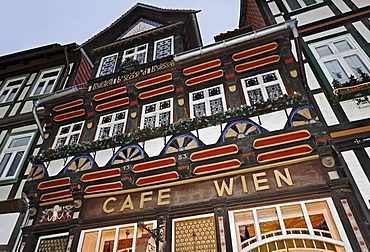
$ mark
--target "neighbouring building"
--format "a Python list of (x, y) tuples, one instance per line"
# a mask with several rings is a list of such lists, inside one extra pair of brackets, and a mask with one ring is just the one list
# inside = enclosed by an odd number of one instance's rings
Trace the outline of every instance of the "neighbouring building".
[[(41, 99), (43, 110), (36, 114), (42, 128), (44, 140), (37, 155), (31, 156), (32, 168), (24, 188), (28, 200), (30, 217), (23, 229), (21, 251), (97, 251), (101, 252), (182, 251), (367, 251), (369, 237), (363, 200), (356, 191), (358, 183), (351, 176), (340, 148), (347, 124), (329, 125), (326, 113), (334, 113), (329, 104), (324, 111), (315, 94), (329, 95), (329, 91), (316, 80), (316, 93), (311, 90), (314, 71), (308, 56), (305, 37), (300, 37), (301, 21), (289, 18), (276, 22), (269, 8), (276, 2), (241, 1), (240, 25), (238, 29), (215, 36), (215, 43), (203, 47), (195, 10), (165, 9), (139, 3), (105, 29), (80, 46), (84, 56), (82, 62), (91, 62), (93, 66), (85, 89), (71, 88)], [(319, 6), (332, 6), (331, 2), (323, 1)], [(341, 108), (339, 99), (334, 108)], [(87, 72), (80, 68), (77, 74)]]
[(0, 57), (0, 165), (0, 224), (1, 228), (0, 251), (16, 251), (21, 237), (21, 227), (25, 225), (28, 217), (28, 207), (27, 198), (22, 194), (22, 190), (32, 166), (28, 160), (30, 156), (38, 153), (42, 140), (33, 113), (34, 104), (39, 103), (40, 99), (58, 90), (72, 86), (80, 60), (80, 53), (75, 43), (66, 45), (53, 44), (4, 56)]

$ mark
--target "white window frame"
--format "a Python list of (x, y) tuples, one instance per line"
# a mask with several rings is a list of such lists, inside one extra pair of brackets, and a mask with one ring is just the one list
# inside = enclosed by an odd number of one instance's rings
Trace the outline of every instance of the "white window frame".
[[(38, 240), (35, 250), (35, 252), (37, 252), (41, 242), (44, 239), (53, 238), (63, 236), (69, 236), (69, 233), (67, 232), (63, 233), (61, 233), (49, 235), (41, 236), (38, 238)], [(67, 244), (68, 246), (68, 243)]]
[[(136, 242), (137, 236), (136, 236), (138, 228), (139, 228), (137, 223), (128, 223), (130, 224), (126, 224), (117, 226), (111, 226), (86, 230), (82, 230), (81, 233), (78, 245), (77, 251), (80, 252), (82, 249), (83, 244), (85, 235), (87, 233), (94, 232), (98, 231), (97, 241), (95, 247), (95, 251), (98, 251), (99, 246), (101, 237), (104, 230), (108, 230), (115, 229), (115, 233), (114, 246), (113, 251), (117, 251), (118, 242), (119, 236), (119, 231), (121, 228), (130, 227), (134, 226), (134, 230), (135, 236), (134, 234), (132, 245), (136, 245)], [(145, 220), (144, 225), (152, 224), (154, 229), (158, 228), (157, 227), (157, 222), (155, 221), (146, 221)], [(136, 250), (136, 246), (131, 249), (133, 252)]]
[[(269, 98), (268, 93), (266, 89), (266, 87), (268, 87), (272, 85), (278, 84), (282, 92), (282, 95), (287, 94), (287, 92), (284, 84), (278, 70), (274, 70), (272, 71), (271, 71), (256, 75), (252, 76), (246, 78), (241, 80), (242, 87), (244, 95), (246, 102), (247, 105), (252, 105), (249, 98), (248, 93), (248, 91), (257, 90), (255, 89), (260, 89), (262, 94), (263, 100), (265, 103)], [(276, 80), (271, 81), (264, 83), (263, 78), (264, 75), (270, 74), (272, 73), (276, 76)], [(246, 87), (247, 81), (256, 78), (257, 78), (258, 84), (254, 86)]]
[[(227, 106), (225, 96), (223, 84), (219, 84), (211, 87), (209, 87), (202, 89), (189, 93), (189, 98), (190, 116), (191, 118), (195, 118), (194, 112), (193, 105), (199, 104), (204, 102), (205, 104), (206, 113), (205, 116), (209, 116), (212, 115), (211, 110), (210, 101), (220, 98), (222, 99), (223, 111), (227, 111)], [(210, 97), (208, 91), (210, 89), (216, 88), (217, 87), (221, 88), (220, 89), (220, 94), (213, 96)], [(193, 100), (193, 94), (201, 91), (205, 92), (204, 93), (204, 98), (194, 101)]]
[[(17, 77), (9, 78), (5, 80), (1, 88), (0, 93), (0, 99), (5, 91), (7, 91), (7, 94), (5, 95), (3, 100), (0, 100), (0, 104), (2, 103), (6, 103), (14, 101), (20, 91), (20, 90), (22, 86), (25, 82), (26, 78), (26, 76), (19, 76)], [(8, 85), (12, 83), (17, 81), (21, 81), (21, 83), (13, 86), (13, 85), (10, 86)], [(10, 97), (11, 92), (12, 93), (14, 94), (13, 97)], [(12, 91), (15, 90), (15, 92)]]
[(314, 0), (317, 2), (314, 4), (308, 5), (303, 1), (305, 0), (296, 0), (301, 7), (297, 9), (293, 10), (290, 7), (288, 3), (289, 0), (282, 0), (285, 6), (289, 12), (293, 12), (301, 9), (315, 5), (319, 3), (321, 3), (324, 1), (322, 0)]
[[(34, 140), (34, 132), (28, 132), (30, 133), (17, 134), (13, 134), (8, 137), (3, 143), (1, 147), (0, 161), (0, 165), (5, 155), (10, 154), (10, 156), (7, 162), (6, 163), (4, 170), (1, 172), (0, 177), (0, 181), (2, 180), (6, 180), (13, 179), (17, 177), (20, 170), (28, 155), (31, 145)], [(23, 152), (21, 159), (18, 162), (17, 167), (13, 175), (11, 176), (6, 176), (10, 169), (12, 164), (15, 159), (18, 152)], [(29, 137), (29, 142), (25, 145), (20, 146), (16, 147), (9, 147), (13, 140), (19, 139), (22, 138), (26, 138), (24, 137)]]
[[(135, 47), (134, 47), (124, 50), (122, 58), (122, 62), (124, 62), (127, 58), (131, 58), (135, 60), (137, 60), (137, 56), (145, 52), (144, 62), (138, 62), (141, 64), (145, 64), (147, 62), (148, 48), (148, 43), (146, 44), (139, 45)], [(140, 47), (144, 46), (145, 46), (145, 49), (139, 50)], [(133, 50), (133, 53), (127, 53), (131, 50)]]
[[(61, 75), (63, 67), (64, 66), (60, 66), (54, 68), (41, 70), (32, 90), (31, 95), (32, 96), (36, 96), (46, 94), (53, 92)], [(45, 78), (44, 75), (48, 74), (56, 71), (58, 71), (58, 73), (56, 76), (48, 77)], [(36, 94), (35, 92), (37, 91), (39, 86), (41, 82), (45, 82), (40, 92)], [(49, 90), (46, 90), (46, 89), (51, 81), (53, 81), (52, 86)]]
[[(153, 60), (157, 60), (162, 58), (164, 57), (158, 58), (156, 58), (157, 46), (158, 43), (162, 41), (170, 39), (171, 41), (171, 51), (170, 55), (173, 55), (174, 53), (174, 38), (175, 37), (172, 36), (168, 37), (158, 40), (154, 42), (154, 47)], [(169, 56), (168, 54), (167, 56), (163, 56), (165, 57)]]
[[(144, 129), (144, 124), (145, 118), (153, 116), (155, 116), (155, 126), (153, 127), (158, 127), (160, 126), (159, 121), (159, 115), (162, 113), (170, 111), (170, 124), (174, 123), (173, 122), (173, 98), (167, 98), (169, 99), (165, 99), (151, 103), (147, 104), (144, 104), (142, 108), (142, 112), (140, 128), (143, 129)], [(160, 103), (166, 101), (170, 101), (170, 107), (162, 110), (159, 109)], [(145, 112), (146, 107), (151, 106), (151, 105), (155, 105), (155, 111), (146, 113)]]
[[(348, 78), (350, 75), (354, 75), (356, 77), (355, 71), (349, 67), (344, 58), (353, 55), (357, 55), (362, 62), (367, 68), (368, 71), (370, 71), (370, 61), (368, 56), (364, 52), (355, 40), (350, 34), (347, 34), (320, 41), (315, 43), (309, 44), (310, 49), (324, 73), (326, 77), (331, 85), (334, 79), (332, 75), (326, 67), (324, 63), (333, 60), (337, 60), (343, 69)], [(339, 42), (345, 40), (346, 40), (352, 48), (343, 52), (339, 52), (333, 43)], [(318, 53), (316, 49), (322, 46), (325, 46), (328, 45), (332, 52), (332, 54), (321, 57)]]
[[(99, 138), (101, 129), (104, 128), (108, 128), (109, 126), (109, 133), (107, 137), (105, 138), (112, 137), (113, 135), (113, 133), (117, 134), (121, 134), (125, 132), (127, 119), (128, 115), (128, 111), (127, 109), (125, 110), (119, 111), (108, 114), (107, 114), (100, 116), (98, 125), (95, 137), (95, 140), (101, 139), (105, 139), (103, 138)], [(119, 124), (122, 123), (123, 123), (123, 131), (118, 133), (114, 132), (114, 129), (115, 125)], [(125, 113), (125, 115), (124, 119), (118, 120), (115, 119), (116, 115), (120, 113)], [(112, 118), (111, 122), (105, 123), (103, 123), (103, 118), (108, 116), (111, 116)]]
[[(100, 77), (105, 76), (111, 74), (113, 74), (115, 71), (117, 63), (118, 57), (118, 53), (113, 53), (115, 54), (112, 54), (102, 57), (100, 61), (98, 69), (96, 75), (96, 77)], [(114, 57), (113, 56), (117, 57), (115, 59), (114, 67), (112, 68), (114, 68), (112, 72), (107, 74), (101, 75), (101, 71), (103, 66), (104, 60), (110, 57)]]
[[(66, 139), (63, 145), (69, 145), (72, 136), (77, 134), (78, 132), (78, 137), (75, 143), (78, 143), (80, 139), (82, 131), (83, 131), (85, 121), (78, 121), (80, 122), (75, 122), (70, 124), (62, 125), (59, 127), (58, 132), (56, 136), (52, 147), (53, 149), (57, 148), (58, 140), (63, 138), (65, 137)], [(62, 128), (69, 126), (70, 126), (69, 132), (64, 134), (61, 134)], [(74, 126), (81, 123), (82, 123), (81, 128), (81, 129), (76, 131), (72, 131)]]
[[(330, 198), (322, 198), (318, 199), (301, 201), (297, 201), (286, 203), (265, 206), (253, 208), (240, 209), (228, 212), (229, 218), (231, 238), (232, 239), (233, 251), (239, 251), (240, 241), (240, 235), (236, 231), (236, 224), (234, 214), (242, 212), (253, 211), (254, 223), (259, 223), (257, 215), (257, 211), (261, 209), (271, 208), (275, 207), (277, 216), (280, 223), (284, 224), (284, 220), (281, 211), (281, 207), (296, 205), (300, 205), (308, 229), (310, 234), (287, 234), (286, 230), (285, 225), (280, 226), (282, 234), (281, 237), (289, 238), (290, 237), (306, 239), (312, 237), (317, 237), (315, 239), (329, 242), (335, 240), (334, 238), (329, 239), (325, 237), (318, 236), (316, 235), (309, 218), (309, 214), (306, 207), (306, 204), (317, 202), (326, 202), (328, 207), (329, 213), (333, 219), (333, 224), (334, 224), (340, 240), (336, 240), (339, 245), (344, 247), (346, 251), (352, 251), (351, 249), (350, 244), (343, 226), (335, 207), (333, 200)], [(266, 241), (273, 241), (273, 237), (262, 239), (260, 230), (259, 225), (255, 226), (256, 232), (257, 242), (253, 243), (255, 246), (262, 245)], [(240, 251), (246, 251), (246, 248), (245, 248)], [(325, 210), (323, 213), (325, 217)]]

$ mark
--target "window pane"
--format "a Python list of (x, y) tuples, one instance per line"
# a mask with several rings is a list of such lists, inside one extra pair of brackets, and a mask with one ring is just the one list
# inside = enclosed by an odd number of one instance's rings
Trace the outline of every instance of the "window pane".
[(98, 231), (94, 231), (96, 232), (89, 232), (85, 233), (83, 238), (83, 240), (84, 238), (81, 252), (88, 252), (95, 251), (98, 234)]
[(65, 137), (60, 137), (62, 138), (58, 138), (57, 142), (55, 147), (57, 148), (61, 147), (66, 143), (66, 139), (68, 138)]
[(162, 113), (159, 114), (159, 124), (162, 126), (170, 124), (170, 111)]
[(3, 175), (3, 173), (11, 156), (11, 153), (8, 153), (4, 155), (0, 163), (0, 177), (4, 176)]
[(334, 44), (338, 51), (341, 52), (352, 49), (351, 45), (349, 44), (347, 40), (341, 40), (343, 41), (335, 42), (334, 43)]
[(100, 129), (99, 138), (100, 139), (104, 139), (109, 137), (110, 127), (103, 127)]
[(211, 100), (210, 103), (211, 114), (214, 114), (223, 112), (223, 105), (222, 98), (218, 98), (218, 99)]
[(124, 123), (117, 123), (119, 124), (115, 124), (113, 128), (113, 135), (122, 134), (124, 130)]
[(72, 129), (72, 132), (81, 130), (83, 123), (77, 123), (79, 124), (75, 124)]
[(316, 0), (303, 0), (304, 2), (307, 6), (312, 5), (316, 3)]
[(42, 93), (47, 93), (51, 92), (51, 91), (53, 87), (53, 83), (54, 85), (55, 80), (50, 80), (47, 85), (44, 92)]
[(369, 74), (369, 72), (367, 68), (360, 59), (357, 55), (352, 55), (350, 56), (344, 57), (345, 60), (348, 65), (353, 71), (356, 77), (359, 78), (363, 72)]
[(332, 77), (332, 78), (337, 80), (342, 83), (348, 81), (348, 77), (344, 71), (338, 60), (332, 60), (330, 61), (324, 62), (325, 65)]
[[(119, 237), (117, 251), (127, 252), (131, 252), (133, 248), (134, 226), (127, 226), (129, 227), (124, 227), (119, 229)], [(140, 241), (137, 237), (136, 243), (138, 244)], [(138, 228), (138, 232), (140, 229), (141, 228)]]
[(200, 91), (200, 92), (193, 93), (192, 97), (193, 101), (200, 100), (200, 99), (204, 99), (204, 91)]
[(298, 2), (297, 0), (287, 0), (287, 2), (291, 10), (296, 10), (301, 8), (301, 6)]
[(16, 153), (14, 157), (13, 161), (7, 173), (7, 176), (14, 176), (16, 171), (17, 171), (17, 169), (23, 156), (24, 152), (25, 151), (20, 151)]
[(266, 209), (261, 209), (257, 210), (257, 214), (262, 238), (263, 239), (274, 236), (277, 234), (281, 234), (281, 229), (279, 221), (276, 212), (276, 208), (268, 208)]
[(100, 238), (99, 252), (113, 252), (114, 243), (115, 237), (115, 229), (109, 229), (111, 230), (106, 230), (102, 231), (101, 240)]
[(156, 109), (156, 105), (154, 104), (149, 105), (145, 106), (145, 113), (150, 113), (155, 111)]
[(271, 85), (266, 87), (267, 95), (268, 93), (268, 98), (272, 100), (275, 100), (280, 99), (278, 98), (282, 96), (282, 91), (279, 84), (274, 84), (276, 85)]
[(155, 115), (153, 116), (149, 116), (144, 118), (144, 128), (154, 128), (155, 126), (156, 117)]
[(261, 89), (257, 89), (253, 90), (247, 91), (249, 100), (251, 105), (262, 102), (264, 101)]
[(79, 134), (73, 134), (75, 135), (71, 135), (69, 142), (69, 144), (74, 144), (78, 142)]
[(17, 89), (12, 89), (7, 99), (6, 98), (6, 102), (9, 102), (13, 100), (17, 91)]
[(3, 102), (8, 92), (8, 90), (5, 90), (1, 93), (0, 98), (0, 102)]
[(103, 76), (108, 75), (112, 73), (114, 73), (115, 69), (116, 59), (117, 59), (117, 55), (112, 55), (107, 57), (101, 60), (103, 60), (101, 67), (99, 76)]
[(171, 55), (171, 38), (170, 38), (163, 40), (156, 43), (156, 54), (155, 59), (158, 59)]
[(252, 211), (245, 211), (247, 212), (242, 212), (234, 214), (234, 218), (236, 225), (236, 229), (237, 235), (239, 232), (240, 242), (240, 249), (241, 249), (257, 241), (256, 233), (255, 228), (254, 222), (253, 215)]
[(331, 50), (328, 45), (323, 46), (317, 47), (315, 48), (320, 57), (322, 57), (333, 54)]
[(9, 148), (24, 146), (27, 146), (29, 141), (31, 137), (29, 136), (27, 137), (20, 138), (14, 139), (13, 139), (9, 145)]
[(296, 205), (282, 206), (281, 209), (282, 214), (284, 221), (285, 227), (287, 231), (288, 234), (308, 234), (308, 228), (305, 221), (302, 210), (300, 205)]
[(199, 117), (204, 116), (206, 115), (206, 111), (205, 104), (203, 101), (203, 103), (195, 104), (193, 106), (193, 112), (195, 117)]

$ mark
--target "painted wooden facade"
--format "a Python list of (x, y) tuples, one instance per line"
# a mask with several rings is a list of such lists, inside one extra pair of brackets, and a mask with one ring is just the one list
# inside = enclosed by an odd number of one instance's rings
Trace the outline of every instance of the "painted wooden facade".
[[(307, 58), (298, 57), (302, 41), (295, 21), (273, 24), (268, 22), (265, 5), (250, 1), (242, 1), (240, 30), (221, 34), (215, 38), (216, 43), (202, 47), (195, 10), (168, 10), (142, 4), (137, 4), (109, 27), (82, 45), (94, 65), (85, 93), (50, 103), (43, 118), (45, 139), (39, 153), (31, 159), (33, 165), (24, 189), (29, 201), (30, 215), (22, 241), (21, 251), (43, 251), (48, 248), (65, 251), (353, 251), (366, 246), (365, 223), (359, 223), (357, 206), (361, 204), (349, 185), (348, 175), (343, 167), (342, 158), (332, 147), (333, 137), (306, 80)], [(253, 11), (258, 11), (254, 19), (249, 18)]]
[[(63, 45), (53, 44), (0, 57), (0, 147), (1, 151), (0, 158), (0, 220), (1, 232), (0, 251), (18, 251), (21, 235), (20, 228), (26, 225), (28, 215), (27, 198), (21, 193), (32, 166), (27, 158), (39, 152), (42, 141), (32, 111), (34, 103), (46, 96), (58, 90), (72, 86), (80, 61), (80, 52), (76, 51), (77, 45), (73, 44)], [(39, 110), (40, 115), (43, 112)]]

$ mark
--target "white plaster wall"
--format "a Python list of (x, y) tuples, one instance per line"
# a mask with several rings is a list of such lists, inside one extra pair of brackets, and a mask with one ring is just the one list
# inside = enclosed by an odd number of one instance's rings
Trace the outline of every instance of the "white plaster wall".
[(32, 100), (30, 101), (26, 101), (21, 111), (21, 114), (29, 112), (31, 112), (33, 107), (33, 102)]
[(50, 161), (48, 165), (45, 167), (47, 167), (47, 171), (50, 177), (55, 176), (62, 170), (73, 157), (68, 157), (66, 161), (63, 159), (59, 159)]
[(273, 15), (276, 15), (281, 13), (278, 7), (275, 2), (272, 2), (268, 3), (268, 5)]
[(283, 16), (277, 16), (276, 18), (275, 16), (275, 20), (277, 23), (281, 23), (285, 22), (285, 20)]
[(336, 125), (340, 123), (339, 122), (335, 114), (326, 97), (324, 93), (317, 93), (319, 94), (315, 94), (314, 97), (321, 112), (328, 126)]
[(355, 4), (358, 8), (367, 7), (365, 6), (370, 6), (370, 4), (368, 0), (352, 0), (353, 4), (354, 2)]
[(0, 107), (0, 118), (4, 118), (5, 113), (6, 113), (9, 108), (9, 106), (4, 106)]
[(370, 183), (354, 152), (354, 151), (351, 150), (349, 151), (342, 152), (342, 155), (350, 171), (352, 176), (354, 179), (359, 190), (361, 195), (363, 198), (368, 209), (370, 209)]
[(20, 100), (24, 100), (26, 96), (29, 89), (28, 85), (27, 87), (26, 85), (22, 90), (20, 95), (18, 99), (20, 102)]
[(369, 157), (370, 160), (370, 147), (366, 147), (365, 150), (367, 154)]
[(19, 217), (20, 213), (9, 213), (5, 214), (1, 214), (0, 217), (0, 224), (1, 230), (0, 241), (0, 245), (7, 245), (8, 243), (14, 228)]
[(23, 132), (32, 130), (36, 130), (37, 128), (36, 124), (31, 124), (33, 125), (22, 126), (24, 127), (16, 128), (12, 129), (11, 133)]
[(24, 186), (26, 182), (26, 179), (23, 179), (20, 184), (19, 188), (16, 194), (15, 198), (18, 199), (22, 198), (22, 193)]
[(343, 0), (332, 0), (332, 1), (339, 10), (343, 13), (350, 11), (352, 10), (347, 6)]
[(296, 18), (298, 21), (298, 26), (303, 26), (303, 25), (317, 21), (328, 18), (329, 17), (335, 16), (335, 15), (330, 9), (328, 6), (324, 6), (322, 7), (313, 9), (313, 10), (302, 13), (291, 17), (291, 19), (292, 19)]
[(325, 37), (331, 35), (346, 31), (348, 30), (344, 27), (342, 26), (334, 29), (327, 30), (323, 32), (316, 33), (312, 35), (303, 37), (303, 40), (307, 42), (313, 40)]
[[(115, 149), (106, 149), (104, 150), (100, 150), (96, 152), (95, 161), (99, 167), (101, 167), (105, 166), (108, 162), (113, 156), (115, 152)], [(90, 153), (92, 157), (94, 157), (94, 153)]]
[[(340, 104), (349, 121), (356, 121), (364, 119), (370, 118), (370, 104), (364, 107), (359, 108), (356, 104), (357, 102), (351, 99), (346, 101), (340, 102)], [(370, 97), (368, 97), (369, 98), (370, 100)]]
[[(279, 110), (281, 111), (277, 111), (266, 114), (264, 114), (260, 116), (261, 124), (259, 124), (259, 122), (258, 117), (254, 117), (250, 118), (250, 119), (270, 132), (283, 129), (286, 124), (288, 120), (288, 118), (284, 110)], [(287, 114), (289, 115), (293, 109), (289, 108), (287, 110)]]
[(37, 72), (33, 73), (32, 73), (28, 81), (27, 80), (27, 85), (31, 85), (32, 84), (34, 80), (37, 75)]
[[(199, 139), (206, 145), (208, 145), (215, 144), (218, 140), (220, 137), (223, 130), (225, 129), (226, 123), (222, 123), (220, 128), (220, 125), (203, 128), (198, 130), (199, 135)], [(195, 130), (191, 132), (196, 136), (197, 136), (197, 132)]]
[(353, 24), (358, 31), (367, 42), (370, 43), (370, 32), (368, 28), (360, 21), (354, 23)]
[(1, 131), (0, 136), (0, 145), (3, 144), (3, 140), (5, 140), (6, 135), (7, 131), (6, 130), (2, 130), (4, 131)]
[(311, 91), (312, 90), (319, 89), (320, 87), (320, 85), (315, 76), (311, 68), (308, 63), (305, 63), (304, 65), (307, 81), (307, 83)]
[(7, 200), (10, 192), (12, 188), (12, 185), (8, 185), (4, 186), (1, 186), (0, 189), (0, 201)]
[(18, 102), (17, 103), (16, 102), (12, 108), (11, 113), (10, 111), (9, 116), (13, 116), (17, 114), (17, 111), (20, 106), (20, 104), (22, 103)]

